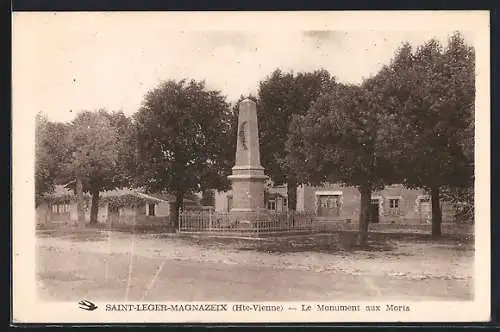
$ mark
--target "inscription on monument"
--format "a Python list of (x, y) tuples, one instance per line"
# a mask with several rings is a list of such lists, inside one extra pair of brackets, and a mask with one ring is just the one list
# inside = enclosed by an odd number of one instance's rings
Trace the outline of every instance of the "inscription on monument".
[(245, 150), (248, 150), (247, 141), (247, 121), (243, 121), (240, 127), (239, 134), (240, 141), (242, 145)]

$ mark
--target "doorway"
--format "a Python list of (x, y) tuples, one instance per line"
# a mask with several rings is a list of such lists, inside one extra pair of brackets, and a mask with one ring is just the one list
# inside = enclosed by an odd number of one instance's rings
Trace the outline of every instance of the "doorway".
[(420, 197), (422, 198), (418, 198), (418, 209), (419, 213), (420, 223), (431, 223), (432, 217), (432, 210), (431, 201), (429, 197)]

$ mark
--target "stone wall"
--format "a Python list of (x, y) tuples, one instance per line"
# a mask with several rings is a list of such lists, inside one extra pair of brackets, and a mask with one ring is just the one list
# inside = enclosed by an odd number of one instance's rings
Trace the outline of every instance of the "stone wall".
[[(98, 212), (98, 218), (97, 218), (99, 223), (105, 223), (108, 217), (108, 203), (103, 203), (102, 201), (99, 205)], [(76, 202), (72, 202), (71, 205), (70, 217), (69, 218), (73, 221), (78, 221), (77, 206)], [(90, 202), (86, 202), (85, 207), (85, 220), (88, 221), (90, 220), (91, 204)]]
[(219, 191), (215, 192), (215, 211), (220, 212), (228, 212), (228, 196), (232, 196), (232, 192), (231, 190), (223, 192)]
[(166, 202), (164, 203), (160, 203), (156, 204), (156, 216), (161, 217), (165, 217), (169, 216), (171, 211), (175, 208), (173, 203), (170, 203)]

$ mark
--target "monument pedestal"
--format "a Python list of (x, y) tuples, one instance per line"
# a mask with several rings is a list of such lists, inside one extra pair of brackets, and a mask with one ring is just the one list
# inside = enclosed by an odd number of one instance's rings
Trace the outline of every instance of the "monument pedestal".
[(231, 222), (237, 222), (240, 228), (251, 228), (258, 218), (264, 208), (264, 184), (267, 178), (263, 172), (249, 172), (249, 174), (234, 174), (228, 178), (232, 181), (233, 205), (234, 206), (230, 211)]

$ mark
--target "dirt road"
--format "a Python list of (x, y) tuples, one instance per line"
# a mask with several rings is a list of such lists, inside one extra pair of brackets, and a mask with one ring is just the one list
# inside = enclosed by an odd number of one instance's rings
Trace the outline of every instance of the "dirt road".
[(204, 301), (215, 300), (238, 301), (299, 301), (368, 300), (392, 299), (397, 300), (466, 300), (472, 298), (472, 280), (471, 276), (473, 251), (454, 250), (449, 245), (425, 244), (399, 245), (397, 252), (320, 253), (316, 252), (268, 253), (255, 250), (242, 250), (230, 245), (225, 246), (198, 244), (176, 238), (170, 239), (104, 232), (83, 239), (72, 236), (43, 236), (38, 239), (37, 247), (38, 257), (37, 272), (41, 298), (55, 300), (78, 300), (82, 298), (113, 301), (137, 300), (152, 301)]

